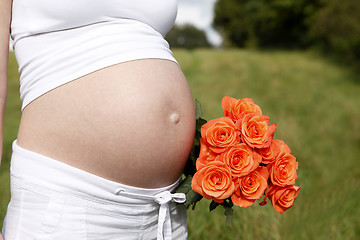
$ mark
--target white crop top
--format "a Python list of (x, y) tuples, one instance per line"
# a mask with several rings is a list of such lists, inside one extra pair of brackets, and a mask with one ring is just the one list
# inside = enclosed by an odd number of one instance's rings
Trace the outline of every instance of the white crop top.
[(136, 59), (155, 58), (167, 59), (176, 62), (164, 37), (173, 25), (177, 14), (177, 0), (13, 0), (11, 31), (11, 36), (13, 40), (13, 46), (19, 66), (20, 80), (20, 97), (23, 102), (22, 109), (33, 100), (45, 93), (61, 85), (92, 72), (111, 65)]

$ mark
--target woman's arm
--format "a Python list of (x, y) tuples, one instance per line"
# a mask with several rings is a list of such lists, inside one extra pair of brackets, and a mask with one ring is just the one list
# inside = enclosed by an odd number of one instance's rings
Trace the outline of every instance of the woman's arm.
[[(3, 125), (5, 105), (6, 101), (7, 89), (7, 76), (8, 66), (9, 44), (10, 25), (11, 19), (11, 12), (12, 0), (0, 0), (0, 165), (1, 161), (3, 146)], [(1, 240), (1, 235), (0, 238)]]
[[(9, 38), (10, 30), (11, 14), (12, 0), (0, 0), (0, 166), (1, 162), (3, 147), (3, 125), (5, 105), (6, 101), (7, 89), (7, 76), (8, 66), (9, 44)], [(0, 240), (4, 240), (3, 239), (0, 233)]]

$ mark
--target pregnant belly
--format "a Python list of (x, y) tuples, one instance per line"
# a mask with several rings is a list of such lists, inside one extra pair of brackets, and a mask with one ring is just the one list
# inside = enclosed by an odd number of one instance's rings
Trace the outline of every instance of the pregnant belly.
[(193, 101), (189, 87), (185, 78), (177, 64), (168, 60), (152, 59), (127, 62), (119, 64), (100, 70), (68, 83), (49, 92), (29, 104), (23, 111), (18, 137), (18, 144), (24, 148), (39, 153), (110, 180), (138, 187), (152, 188), (165, 186), (175, 182), (182, 172), (192, 145), (195, 129), (195, 121)]

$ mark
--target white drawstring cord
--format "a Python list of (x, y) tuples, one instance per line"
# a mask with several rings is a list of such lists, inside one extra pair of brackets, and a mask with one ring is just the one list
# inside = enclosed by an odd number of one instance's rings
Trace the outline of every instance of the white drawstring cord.
[(134, 197), (140, 199), (147, 199), (152, 200), (156, 202), (160, 205), (159, 212), (158, 223), (157, 240), (171, 240), (172, 238), (171, 219), (170, 215), (169, 202), (184, 203), (186, 200), (186, 195), (183, 193), (176, 193), (172, 194), (170, 191), (166, 191), (159, 193), (154, 196), (150, 196), (138, 194), (130, 193), (127, 192), (122, 189), (119, 189), (114, 192), (116, 195), (120, 193), (122, 195), (126, 195), (130, 197)]

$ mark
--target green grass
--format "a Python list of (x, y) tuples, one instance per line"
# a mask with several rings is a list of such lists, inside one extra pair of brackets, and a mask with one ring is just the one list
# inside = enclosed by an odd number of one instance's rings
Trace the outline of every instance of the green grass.
[[(175, 50), (174, 55), (178, 60), (190, 84), (194, 97), (201, 101), (205, 119), (218, 118), (222, 113), (220, 103), (223, 96), (228, 95), (236, 98), (251, 97), (262, 109), (264, 114), (271, 117), (271, 121), (279, 124), (274, 137), (286, 141), (299, 162), (298, 178), (296, 184), (302, 187), (300, 194), (293, 207), (282, 215), (276, 212), (270, 204), (261, 208), (257, 203), (248, 209), (236, 208), (232, 229), (227, 229), (222, 209), (218, 208), (214, 212), (208, 213), (208, 201), (204, 200), (197, 205), (195, 211), (188, 210), (189, 239), (225, 239), (275, 239), (279, 240), (298, 239), (358, 239), (360, 235), (360, 169), (358, 165), (360, 153), (360, 76), (343, 67), (338, 66), (312, 53), (275, 51), (249, 51), (233, 49), (224, 51), (210, 50)], [(11, 151), (11, 143), (16, 137), (20, 113), (20, 105), (18, 93), (18, 81), (17, 66), (12, 54), (9, 69), (9, 95), (6, 113), (3, 163), (0, 172), (0, 224), (6, 210), (6, 205), (9, 199), (9, 177), (8, 170)]]
[(9, 187), (10, 185), (9, 172), (11, 153), (11, 146), (12, 142), (16, 139), (21, 113), (21, 103), (19, 95), (19, 79), (18, 66), (15, 58), (12, 52), (9, 57), (8, 80), (8, 92), (7, 103), (5, 111), (4, 128), (4, 145), (2, 158), (0, 172), (0, 222), (1, 230), (3, 220), (5, 216), (6, 210), (7, 205), (10, 199), (10, 191)]

